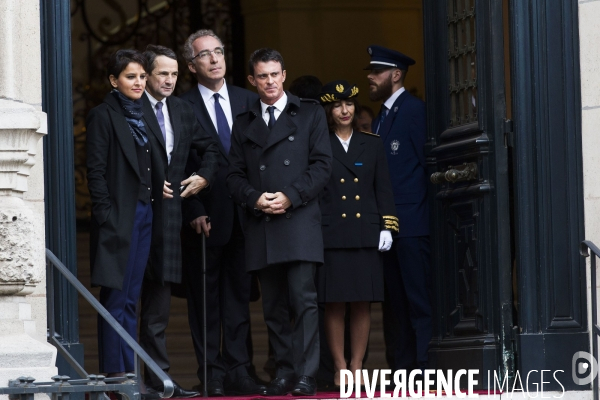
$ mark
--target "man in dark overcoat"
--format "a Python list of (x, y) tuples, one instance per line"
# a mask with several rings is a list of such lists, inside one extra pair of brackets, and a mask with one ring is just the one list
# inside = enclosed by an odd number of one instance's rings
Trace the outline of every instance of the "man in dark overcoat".
[[(261, 287), (264, 315), (277, 366), (276, 378), (267, 386), (266, 395), (283, 395), (291, 392), (297, 395), (314, 395), (316, 388), (315, 376), (319, 366), (319, 344), (317, 302), (314, 278), (316, 265), (323, 262), (323, 243), (321, 231), (321, 216), (317, 197), (330, 178), (332, 158), (324, 109), (313, 103), (304, 102), (283, 90), (285, 72), (283, 59), (277, 51), (265, 48), (254, 51), (250, 58), (248, 79), (257, 90), (261, 100), (254, 103), (249, 111), (238, 116), (233, 126), (229, 173), (227, 183), (234, 200), (245, 210), (243, 227), (246, 237), (246, 265), (248, 271), (257, 271)], [(292, 315), (296, 321), (292, 327)]]
[[(171, 292), (171, 283), (180, 283), (182, 278), (180, 229), (181, 231), (181, 199), (195, 194), (215, 181), (218, 166), (219, 150), (215, 141), (197, 122), (193, 111), (187, 102), (171, 95), (175, 87), (178, 71), (176, 54), (170, 49), (160, 46), (149, 45), (144, 54), (148, 60), (148, 74), (146, 92), (142, 97), (144, 104), (144, 121), (149, 130), (148, 135), (153, 150), (161, 154), (163, 167), (160, 172), (164, 176), (163, 197), (153, 202), (154, 219), (161, 222), (153, 232), (151, 252), (142, 288), (141, 305), (140, 344), (166, 373), (170, 369), (166, 350), (165, 330), (168, 324)], [(202, 163), (192, 176), (185, 175), (185, 167), (191, 148), (202, 155)], [(162, 383), (155, 374), (146, 368), (145, 373), (146, 384), (162, 392)], [(176, 384), (174, 397), (189, 397), (198, 395), (197, 392), (186, 390)], [(180, 194), (180, 185), (185, 187)]]
[(429, 207), (427, 197), (428, 182), (424, 149), (426, 138), (426, 126), (425, 103), (404, 89), (404, 80), (409, 66), (415, 63), (413, 59), (399, 52), (379, 46), (371, 46), (367, 49), (372, 59), (368, 67), (369, 93), (371, 101), (383, 101), (382, 110), (372, 124), (373, 132), (379, 134), (384, 143), (394, 194), (397, 216), (399, 220), (399, 236), (394, 242), (391, 251), (383, 254), (385, 279), (392, 305), (400, 323), (395, 344), (395, 369), (423, 369), (427, 367), (428, 357), (428, 346), (432, 336), (431, 279), (429, 233)]
[[(220, 153), (218, 174), (208, 193), (186, 199), (182, 205), (183, 218), (182, 237), (183, 261), (190, 328), (197, 360), (199, 365), (197, 375), (200, 380), (204, 380), (203, 301), (206, 296), (207, 324), (207, 392), (209, 396), (261, 394), (265, 388), (255, 383), (248, 371), (251, 365), (247, 338), (250, 333), (250, 317), (249, 306), (251, 287), (251, 275), (246, 272), (244, 254), (244, 237), (240, 223), (240, 208), (233, 201), (226, 186), (226, 180), (229, 163), (228, 157), (231, 139), (231, 127), (236, 116), (248, 110), (251, 104), (258, 100), (258, 96), (251, 91), (228, 84), (225, 80), (226, 64), (222, 41), (210, 30), (199, 30), (188, 37), (184, 46), (184, 55), (188, 62), (188, 66), (198, 83), (181, 96), (193, 109), (198, 123), (217, 141)], [(201, 235), (202, 231), (206, 236), (206, 294), (197, 289), (202, 280), (202, 256)], [(196, 171), (203, 161), (196, 152), (191, 152), (186, 171)]]

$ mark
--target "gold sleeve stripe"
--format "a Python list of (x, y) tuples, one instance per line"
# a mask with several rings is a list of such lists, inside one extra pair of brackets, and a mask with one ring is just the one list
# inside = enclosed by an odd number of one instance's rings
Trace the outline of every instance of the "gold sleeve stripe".
[(383, 216), (381, 217), (385, 220), (393, 220), (398, 221), (398, 218), (394, 216)]

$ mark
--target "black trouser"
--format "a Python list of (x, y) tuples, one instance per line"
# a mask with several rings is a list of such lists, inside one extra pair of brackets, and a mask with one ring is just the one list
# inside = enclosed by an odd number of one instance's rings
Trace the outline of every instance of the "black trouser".
[(395, 361), (395, 369), (401, 369), (426, 368), (428, 360), (428, 348), (432, 335), (431, 277), (429, 239), (428, 235), (420, 237), (402, 237), (395, 240), (391, 250), (383, 253), (385, 279), (393, 309), (400, 323), (396, 342)]
[[(206, 247), (206, 259), (207, 267), (206, 283), (207, 319), (207, 379), (230, 383), (248, 375), (250, 365), (249, 346), (250, 323), (249, 304), (251, 285), (251, 275), (245, 271), (244, 237), (240, 226), (236, 219), (229, 242), (223, 246)], [(199, 366), (197, 373), (199, 380), (203, 380), (204, 374), (202, 270), (201, 257), (200, 234), (194, 241), (184, 240), (183, 257), (185, 284), (187, 288), (189, 321), (196, 355)]]
[[(167, 282), (163, 285), (145, 277), (142, 286), (141, 302), (140, 335), (140, 345), (157, 364), (163, 371), (168, 372), (170, 367), (167, 352), (165, 331), (168, 325), (170, 311), (171, 295), (171, 284)], [(162, 387), (162, 381), (145, 365), (144, 370), (145, 383), (149, 386), (158, 388)]]
[(264, 318), (268, 328), (270, 344), (273, 348), (277, 369), (277, 378), (294, 379), (303, 375), (316, 377), (319, 365), (319, 341), (317, 295), (314, 281), (316, 265), (310, 262), (293, 262), (266, 267), (258, 272), (263, 301)]

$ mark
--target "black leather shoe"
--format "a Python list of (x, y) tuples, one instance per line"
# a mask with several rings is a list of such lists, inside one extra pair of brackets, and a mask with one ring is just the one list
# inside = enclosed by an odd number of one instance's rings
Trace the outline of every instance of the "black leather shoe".
[(315, 396), (317, 387), (315, 379), (309, 376), (304, 375), (299, 378), (291, 393), (298, 396)]
[(227, 386), (225, 392), (229, 396), (251, 395), (255, 394), (266, 395), (266, 386), (258, 385), (251, 376), (247, 376), (242, 378)]
[(225, 395), (225, 391), (223, 387), (223, 385), (221, 381), (214, 379), (216, 380), (209, 380), (207, 386), (207, 393), (209, 397), (221, 397)]
[(266, 396), (282, 396), (288, 394), (294, 387), (294, 383), (292, 380), (281, 378), (274, 378), (269, 384), (266, 388)]

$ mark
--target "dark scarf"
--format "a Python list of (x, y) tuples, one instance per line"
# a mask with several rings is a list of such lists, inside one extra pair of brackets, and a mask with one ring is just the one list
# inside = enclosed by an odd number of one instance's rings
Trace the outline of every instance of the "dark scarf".
[(135, 101), (130, 99), (117, 90), (115, 89), (111, 92), (119, 102), (124, 112), (124, 115), (128, 123), (134, 139), (137, 145), (144, 146), (148, 141), (148, 139), (145, 126), (142, 120), (143, 114), (142, 108), (143, 106), (143, 102), (141, 98)]

